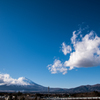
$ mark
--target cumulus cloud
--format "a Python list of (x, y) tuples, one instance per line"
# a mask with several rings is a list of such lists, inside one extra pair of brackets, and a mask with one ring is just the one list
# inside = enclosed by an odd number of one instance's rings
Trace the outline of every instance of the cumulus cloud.
[[(62, 46), (62, 53), (63, 51), (64, 55), (68, 55), (66, 54), (70, 53), (69, 59), (65, 61), (62, 64), (60, 60), (56, 60), (55, 59), (54, 64), (50, 64), (49, 67), (49, 71), (50, 69), (51, 73), (57, 73), (57, 71), (64, 73), (64, 74), (67, 73), (67, 70), (71, 70), (75, 68), (76, 66), (77, 68), (84, 67), (90, 67), (99, 66), (100, 64), (100, 37), (98, 37), (94, 31), (91, 31), (83, 37), (81, 33), (83, 32), (81, 31), (74, 31), (73, 34), (72, 38), (71, 36), (71, 41), (72, 47), (69, 45), (68, 47), (63, 41)], [(60, 62), (56, 64), (57, 61)], [(72, 49), (73, 47), (73, 51)], [(63, 68), (63, 72), (62, 70)]]
[(0, 74), (0, 85), (5, 85), (3, 84), (12, 85), (29, 85), (29, 83), (24, 82), (25, 77), (24, 79), (24, 77), (20, 77), (17, 79), (12, 78), (9, 74)]
[(72, 51), (71, 46), (67, 45), (63, 42), (62, 45), (62, 51), (64, 54), (65, 55), (66, 55)]
[(60, 60), (55, 59), (54, 63), (47, 66), (48, 68), (51, 72), (53, 74), (60, 72), (64, 74), (68, 73), (67, 72), (67, 68), (63, 66), (63, 65)]

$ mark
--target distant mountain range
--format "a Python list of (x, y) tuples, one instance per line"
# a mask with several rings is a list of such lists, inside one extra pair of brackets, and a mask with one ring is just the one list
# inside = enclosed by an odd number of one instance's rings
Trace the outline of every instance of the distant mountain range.
[[(48, 87), (45, 87), (35, 83), (32, 81), (26, 78), (23, 78), (23, 82), (27, 84), (23, 85), (17, 84), (6, 84), (8, 83), (4, 84), (6, 83), (0, 84), (0, 91), (4, 91), (8, 92), (12, 91), (13, 92), (17, 91), (28, 92), (48, 92)], [(100, 91), (100, 84), (95, 84), (97, 85), (87, 85), (81, 86), (74, 88), (67, 89), (59, 88), (51, 88), (50, 87), (49, 92), (61, 92), (74, 93), (87, 92), (96, 91)]]
[(85, 85), (73, 88), (67, 89), (60, 89), (55, 92), (62, 92), (75, 93), (82, 93), (86, 92), (99, 91), (100, 93), (100, 84), (95, 84), (97, 85)]

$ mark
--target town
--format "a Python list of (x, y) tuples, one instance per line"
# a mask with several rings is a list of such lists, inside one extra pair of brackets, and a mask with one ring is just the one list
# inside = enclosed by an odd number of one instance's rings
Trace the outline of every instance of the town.
[(23, 93), (19, 91), (20, 92), (11, 92), (13, 93), (9, 92), (0, 92), (0, 100), (77, 100), (75, 99), (80, 100), (84, 100), (82, 99), (88, 100), (86, 99), (91, 100), (100, 100), (100, 92), (96, 91), (84, 93), (37, 93), (33, 92), (29, 93)]

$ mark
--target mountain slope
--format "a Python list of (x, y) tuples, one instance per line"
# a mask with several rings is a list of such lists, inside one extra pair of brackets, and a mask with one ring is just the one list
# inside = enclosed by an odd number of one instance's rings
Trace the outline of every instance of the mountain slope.
[(100, 91), (100, 84), (95, 84), (97, 85), (88, 85), (80, 86), (75, 88), (65, 89), (59, 89), (55, 92), (65, 92), (72, 93), (76, 93), (89, 92), (96, 91)]
[(4, 90), (8, 90), (6, 91), (10, 90), (17, 91), (23, 91), (21, 90), (26, 91), (47, 91), (47, 88), (38, 84), (35, 83), (27, 78), (23, 77), (22, 76), (19, 80), (19, 83), (13, 83), (15, 84), (11, 83), (13, 84), (9, 83), (11, 84), (7, 83), (3, 83), (0, 85), (0, 89), (1, 91)]
[[(0, 91), (19, 91), (32, 92), (32, 91), (35, 92), (48, 92), (48, 88), (35, 83), (27, 78), (23, 77), (21, 77), (17, 80), (15, 80), (11, 82), (4, 82), (4, 81), (0, 83)], [(100, 91), (100, 84), (95, 84), (97, 85), (87, 85), (81, 86), (74, 88), (67, 89), (59, 88), (50, 88), (50, 92), (60, 92), (75, 93), (87, 92), (96, 91)]]

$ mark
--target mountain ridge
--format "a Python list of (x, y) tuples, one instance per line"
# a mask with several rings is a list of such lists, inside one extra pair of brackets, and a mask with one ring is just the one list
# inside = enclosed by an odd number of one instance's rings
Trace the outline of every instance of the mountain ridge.
[[(14, 83), (9, 84), (11, 83), (6, 83), (2, 82), (4, 83), (1, 82), (0, 85), (0, 91), (18, 91), (33, 92), (48, 92), (48, 87), (43, 86), (36, 83), (25, 77), (20, 77), (18, 80), (18, 82), (17, 81), (13, 81), (18, 83), (16, 85), (16, 83), (12, 84)], [(83, 85), (73, 88), (68, 88), (70, 89), (64, 88), (49, 88), (49, 92), (59, 92), (74, 93), (87, 92), (96, 91), (100, 91), (100, 84), (97, 84), (93, 85)], [(23, 83), (25, 84), (22, 84)]]

